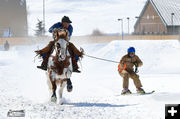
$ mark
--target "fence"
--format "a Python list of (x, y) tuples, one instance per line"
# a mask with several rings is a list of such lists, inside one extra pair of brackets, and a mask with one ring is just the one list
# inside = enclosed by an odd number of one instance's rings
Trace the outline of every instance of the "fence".
[[(31, 45), (39, 43), (43, 43), (47, 44), (50, 40), (53, 40), (52, 37), (30, 37), (22, 38), (24, 37), (19, 38), (15, 38), (9, 37), (11, 38), (0, 38), (0, 45), (3, 45), (7, 39), (10, 45)], [(122, 40), (122, 37), (120, 36), (74, 36), (71, 38), (71, 42), (75, 42), (80, 44), (89, 43), (101, 43), (110, 42), (114, 40)], [(124, 36), (124, 40), (180, 40), (180, 36), (178, 35), (131, 35), (127, 36)]]

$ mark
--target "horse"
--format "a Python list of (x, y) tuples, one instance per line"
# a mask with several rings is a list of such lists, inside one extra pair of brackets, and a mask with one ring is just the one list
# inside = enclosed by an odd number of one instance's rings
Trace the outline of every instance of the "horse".
[[(62, 96), (64, 87), (67, 85), (67, 79), (71, 77), (72, 73), (72, 62), (70, 54), (68, 50), (68, 43), (69, 45), (68, 38), (68, 31), (64, 29), (56, 29), (53, 33), (54, 38), (56, 41), (54, 47), (53, 53), (50, 56), (48, 62), (47, 71), (48, 81), (48, 85), (50, 90), (51, 96), (51, 100), (52, 102), (56, 102), (61, 105), (63, 104)], [(58, 101), (57, 99), (56, 92), (57, 86), (59, 86), (59, 102), (56, 101)]]

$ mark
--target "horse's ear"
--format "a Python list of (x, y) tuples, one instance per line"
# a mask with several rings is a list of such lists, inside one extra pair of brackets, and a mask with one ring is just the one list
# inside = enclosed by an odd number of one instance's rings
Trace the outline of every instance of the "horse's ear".
[(56, 35), (55, 31), (55, 27), (52, 31), (53, 38), (55, 39)]
[(68, 40), (68, 36), (67, 34), (65, 39), (66, 39), (67, 42)]
[(54, 40), (57, 40), (58, 38), (58, 33), (56, 29), (54, 32), (53, 30), (53, 36)]
[(68, 39), (69, 35), (69, 31), (67, 30), (66, 30), (66, 39), (68, 42), (69, 37)]

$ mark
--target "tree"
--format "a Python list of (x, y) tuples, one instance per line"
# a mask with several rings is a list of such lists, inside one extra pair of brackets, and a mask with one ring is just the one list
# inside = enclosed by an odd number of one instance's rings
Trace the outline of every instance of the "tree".
[(94, 29), (92, 33), (92, 36), (100, 36), (105, 35), (98, 29)]
[(43, 21), (42, 21), (38, 19), (38, 22), (36, 26), (37, 30), (34, 31), (36, 32), (35, 35), (38, 36), (44, 36), (45, 34), (45, 30), (44, 26)]

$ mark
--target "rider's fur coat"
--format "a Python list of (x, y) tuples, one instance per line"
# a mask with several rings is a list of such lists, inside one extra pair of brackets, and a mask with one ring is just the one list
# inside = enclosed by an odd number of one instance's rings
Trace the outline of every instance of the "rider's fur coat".
[[(40, 50), (40, 55), (44, 54), (45, 53), (46, 53), (46, 57), (49, 57), (53, 51), (54, 47), (55, 41), (50, 41), (48, 45), (44, 48)], [(75, 54), (81, 57), (83, 54), (83, 53), (78, 50), (74, 45), (73, 43), (69, 42), (68, 49), (69, 52), (72, 58)]]

